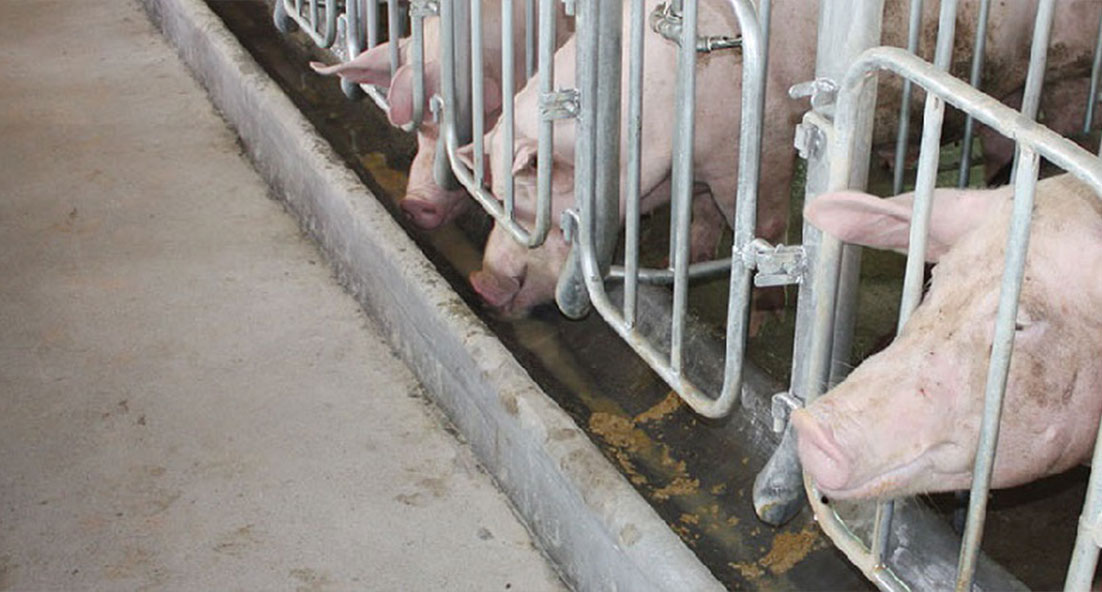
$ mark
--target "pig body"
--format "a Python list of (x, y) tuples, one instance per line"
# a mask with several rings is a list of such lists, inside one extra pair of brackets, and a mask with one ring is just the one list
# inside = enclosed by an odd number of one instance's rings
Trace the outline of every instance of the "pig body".
[[(880, 498), (969, 488), (975, 457), (1011, 208), (1011, 187), (984, 191), (938, 190), (935, 195), (928, 260), (937, 261), (928, 295), (890, 347), (863, 362), (844, 382), (793, 415), (801, 463), (823, 494), (835, 499)], [(1102, 318), (1097, 313), (1102, 301), (1102, 208), (1098, 196), (1068, 174), (1039, 182), (992, 484), (996, 488), (1008, 487), (1066, 470), (1090, 458), (1102, 410)], [(868, 195), (843, 193), (823, 196), (807, 207), (807, 220), (846, 241), (881, 248), (906, 249), (911, 196), (882, 200)]]
[[(733, 217), (737, 184), (738, 128), (740, 101), (731, 98), (741, 96), (740, 54), (728, 49), (700, 57), (697, 66), (697, 122), (694, 149), (693, 178), (701, 190), (694, 199), (693, 250), (700, 257), (712, 250), (725, 224), (724, 215)], [(486, 302), (508, 316), (522, 315), (538, 304), (549, 302), (570, 248), (558, 228), (552, 230), (543, 246), (531, 250), (517, 243), (503, 227), (494, 226), (486, 246), (482, 269), (470, 275), (472, 284)], [(671, 167), (678, 46), (648, 29), (645, 42), (641, 180), (641, 211), (647, 212), (669, 201), (668, 181)], [(491, 184), (496, 196), (504, 195), (505, 166), (511, 166), (515, 175), (517, 219), (531, 226), (535, 218), (536, 192), (536, 141), (538, 137), (539, 87), (533, 82), (516, 95), (515, 146), (504, 146), (496, 128), (487, 135)], [(771, 240), (779, 238), (786, 225), (788, 189), (794, 166), (790, 134), (801, 109), (796, 101), (775, 101), (767, 110), (764, 140), (765, 154), (758, 216), (759, 234)], [(574, 205), (574, 170), (575, 127), (573, 119), (556, 123), (554, 144), (552, 219), (559, 220), (564, 210)], [(730, 10), (721, 10), (723, 2), (709, 1), (700, 3), (700, 35), (729, 35), (737, 33), (737, 22)], [(806, 62), (778, 64), (770, 79), (770, 96), (776, 99), (787, 90), (781, 82), (811, 74), (811, 57)], [(568, 41), (555, 55), (556, 85), (575, 86), (575, 40)], [(774, 8), (788, 20), (805, 22), (795, 26), (814, 31), (814, 17), (791, 2)], [(628, 113), (628, 53), (625, 48), (622, 66), (622, 113)], [(811, 56), (814, 40), (805, 36), (787, 40), (800, 55)], [(621, 188), (626, 187), (627, 127), (621, 130)], [(624, 24), (629, 25), (630, 3), (624, 2)], [(648, 0), (644, 6), (649, 14), (660, 2)]]
[[(433, 168), (437, 147), (438, 125), (427, 116), (417, 131), (417, 151), (411, 164), (406, 194), (400, 200), (401, 208), (414, 224), (425, 230), (432, 230), (452, 220), (463, 212), (469, 201), (464, 189), (445, 190), (434, 181)], [(410, 64), (410, 38), (400, 40), (400, 66), (391, 78), (388, 43), (381, 44), (361, 54), (348, 62), (330, 66), (314, 63), (310, 64), (317, 72), (328, 75), (335, 74), (353, 82), (388, 87), (387, 100), (390, 107), (389, 118), (393, 125), (404, 125), (413, 120), (413, 68)], [(483, 20), (484, 115), (487, 125), (493, 125), (501, 113), (502, 47), (501, 21), (502, 15), (500, 0), (482, 2)], [(440, 91), (440, 18), (427, 16), (424, 20), (424, 70), (425, 98), (424, 113), (429, 113), (427, 100)], [(514, 93), (526, 83), (525, 60), (525, 4), (517, 1), (513, 7), (514, 53)], [(560, 8), (557, 13), (556, 47), (560, 46), (572, 34), (570, 22)]]

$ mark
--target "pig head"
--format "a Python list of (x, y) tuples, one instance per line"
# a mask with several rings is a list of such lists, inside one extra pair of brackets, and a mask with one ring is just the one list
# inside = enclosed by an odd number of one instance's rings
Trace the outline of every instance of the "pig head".
[[(864, 361), (845, 381), (792, 416), (802, 465), (824, 495), (834, 499), (895, 497), (919, 493), (968, 489), (972, 479), (1011, 208), (1011, 187), (990, 190), (936, 190), (927, 260), (937, 261), (928, 293), (891, 346)], [(1068, 469), (1089, 459), (1102, 410), (1102, 315), (1102, 207), (1096, 194), (1067, 174), (1039, 182), (994, 467), (993, 488), (1010, 487)], [(824, 195), (806, 207), (808, 221), (847, 242), (888, 249), (907, 249), (912, 195), (883, 199), (854, 192)]]

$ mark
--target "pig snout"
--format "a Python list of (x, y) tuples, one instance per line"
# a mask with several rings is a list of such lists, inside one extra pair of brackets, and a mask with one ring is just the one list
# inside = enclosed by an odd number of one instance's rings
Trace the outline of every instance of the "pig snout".
[(431, 195), (424, 195), (420, 193), (410, 192), (400, 202), (400, 207), (404, 214), (419, 228), (423, 230), (434, 230), (450, 222), (460, 215), (465, 209), (468, 201), (464, 189), (450, 191), (441, 190)]
[(822, 424), (807, 410), (798, 409), (793, 412), (791, 419), (793, 426), (796, 430), (798, 439), (798, 454), (804, 469), (821, 489), (837, 491), (847, 489), (853, 477), (853, 465), (836, 440), (830, 429)]
[(482, 269), (470, 273), (469, 280), (472, 286), (482, 299), (489, 305), (504, 312), (508, 312), (511, 304), (521, 289), (521, 283), (518, 279), (501, 274), (489, 269)]

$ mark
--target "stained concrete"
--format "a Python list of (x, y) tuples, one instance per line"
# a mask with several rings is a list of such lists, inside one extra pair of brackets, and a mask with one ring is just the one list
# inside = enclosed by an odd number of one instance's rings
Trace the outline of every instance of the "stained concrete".
[(307, 241), (244, 158), (226, 125), (134, 0), (7, 2), (0, 26), (0, 309), (0, 590), (565, 590), (468, 447), (455, 438), (446, 419), (422, 396), (422, 388), (381, 337), (379, 327), (339, 288), (321, 254)]

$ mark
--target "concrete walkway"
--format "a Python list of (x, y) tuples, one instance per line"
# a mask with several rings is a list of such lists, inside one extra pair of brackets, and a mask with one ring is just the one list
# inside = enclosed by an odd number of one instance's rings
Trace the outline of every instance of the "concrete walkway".
[(0, 396), (0, 590), (59, 590), (563, 590), (561, 584), (468, 449), (450, 434), (446, 421), (426, 402), (410, 372), (392, 355), (373, 323), (337, 285), (326, 266), (242, 157), (231, 133), (133, 0), (5, 2), (0, 27)]

